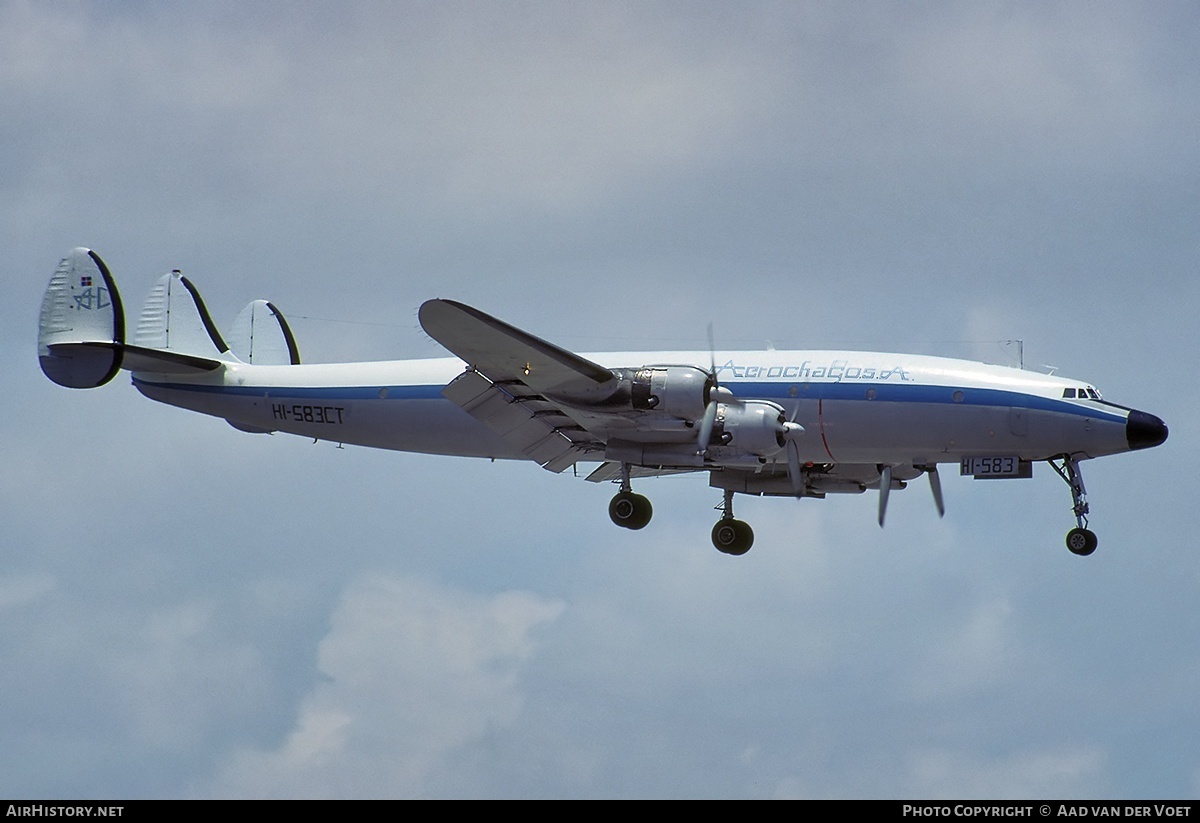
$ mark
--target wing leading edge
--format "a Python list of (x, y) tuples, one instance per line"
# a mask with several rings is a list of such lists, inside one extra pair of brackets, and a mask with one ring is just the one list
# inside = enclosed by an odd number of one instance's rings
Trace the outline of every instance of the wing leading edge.
[(419, 311), (420, 324), (429, 335), (468, 364), (494, 381), (518, 381), (538, 392), (557, 394), (586, 391), (614, 380), (613, 372), (589, 360), (519, 329), (474, 308), (454, 301), (437, 299), (424, 302)]

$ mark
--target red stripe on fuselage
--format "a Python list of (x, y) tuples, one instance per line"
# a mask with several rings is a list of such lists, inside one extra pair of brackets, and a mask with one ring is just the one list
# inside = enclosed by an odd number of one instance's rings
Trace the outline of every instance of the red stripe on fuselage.
[(823, 417), (823, 399), (819, 398), (818, 401), (818, 416), (820, 433), (823, 445), (832, 462), (837, 463), (830, 450), (825, 433)]

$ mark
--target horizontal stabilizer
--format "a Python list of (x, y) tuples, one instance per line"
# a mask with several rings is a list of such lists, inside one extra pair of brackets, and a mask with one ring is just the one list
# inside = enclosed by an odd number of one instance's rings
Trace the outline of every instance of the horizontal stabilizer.
[(87, 248), (76, 248), (61, 261), (48, 286), (42, 302), (39, 325), (39, 360), (43, 371), (54, 383), (71, 388), (94, 388), (109, 382), (120, 369), (165, 374), (204, 374), (225, 365), (217, 356), (227, 350), (196, 291), (178, 272), (163, 277), (152, 293), (139, 325), (137, 344), (126, 343), (123, 305), (114, 279), (101, 257)]
[(166, 374), (199, 374), (213, 371), (223, 366), (222, 361), (166, 350), (149, 349), (137, 346), (127, 345), (124, 348), (124, 359), (123, 368), (136, 372), (156, 372)]
[(255, 426), (231, 419), (225, 420), (234, 428), (245, 433), (256, 434), (273, 434), (276, 430)]
[(115, 343), (87, 342), (83, 343), (55, 343), (48, 346), (51, 360), (64, 362), (71, 361), (86, 362), (90, 359), (99, 362), (112, 358), (121, 363), (119, 367), (134, 371), (153, 372), (173, 374), (200, 374), (214, 371), (223, 365), (220, 361), (167, 351), (156, 350)]
[(125, 318), (119, 293), (111, 273), (98, 255), (86, 248), (76, 248), (61, 261), (46, 290), (41, 307), (39, 325), (39, 359), (42, 370), (54, 383), (71, 388), (94, 388), (109, 382), (122, 367), (122, 350), (125, 334)]
[(261, 365), (297, 365), (301, 362), (296, 340), (288, 323), (280, 311), (271, 303), (265, 300), (255, 300), (246, 306), (235, 320), (228, 336), (229, 350), (243, 362)]

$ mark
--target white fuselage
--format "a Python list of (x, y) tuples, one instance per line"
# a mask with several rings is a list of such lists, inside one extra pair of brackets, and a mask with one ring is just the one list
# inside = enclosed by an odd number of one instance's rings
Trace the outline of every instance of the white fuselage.
[[(835, 351), (718, 352), (715, 359), (718, 380), (737, 397), (774, 401), (806, 431), (799, 441), (802, 460), (817, 463), (907, 463), (915, 465), (954, 462), (965, 456), (1009, 455), (1032, 461), (1064, 454), (1093, 457), (1130, 450), (1126, 428), (1130, 410), (1086, 395), (1083, 381), (962, 360), (890, 353)], [(232, 362), (213, 375), (186, 377), (135, 372), (134, 384), (147, 398), (224, 418), (243, 430), (284, 432), (336, 442), (422, 453), (518, 459), (523, 455), (440, 393), (466, 366), (456, 358), (331, 364), (268, 366)], [(585, 355), (588, 359), (616, 368), (650, 365), (696, 365), (710, 362), (709, 352), (623, 352)], [(688, 441), (693, 421), (680, 421), (678, 441)]]

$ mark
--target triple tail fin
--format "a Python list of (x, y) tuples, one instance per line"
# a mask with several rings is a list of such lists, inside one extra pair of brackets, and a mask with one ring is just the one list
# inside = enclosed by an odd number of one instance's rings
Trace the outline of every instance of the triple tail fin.
[(72, 388), (94, 388), (109, 382), (122, 367), (125, 332), (125, 319), (122, 303), (114, 279), (102, 259), (88, 248), (76, 248), (62, 259), (47, 288), (41, 307), (39, 323), (39, 362), (45, 375), (57, 384)]
[(221, 368), (224, 362), (212, 356), (227, 355), (228, 350), (196, 289), (177, 271), (164, 276), (151, 293), (138, 324), (134, 344), (126, 343), (124, 308), (114, 279), (101, 258), (88, 248), (76, 248), (60, 262), (43, 298), (39, 327), (39, 360), (44, 374), (55, 383), (72, 388), (94, 388), (109, 382), (120, 369), (168, 374), (201, 374)]
[(202, 357), (211, 357), (215, 349), (217, 354), (226, 354), (229, 349), (212, 319), (197, 289), (178, 269), (161, 277), (147, 298), (137, 325), (134, 343), (142, 349)]
[(233, 354), (243, 362), (261, 365), (298, 365), (301, 361), (297, 343), (288, 322), (276, 306), (265, 300), (256, 300), (248, 304), (237, 317), (229, 334), (229, 346)]

